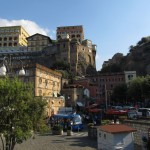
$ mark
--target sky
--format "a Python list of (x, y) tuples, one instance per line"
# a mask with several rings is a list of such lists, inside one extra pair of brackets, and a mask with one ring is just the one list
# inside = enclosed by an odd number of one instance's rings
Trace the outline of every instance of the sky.
[(136, 45), (139, 40), (143, 37), (150, 36), (150, 0), (0, 0), (0, 26), (7, 26), (22, 25), (27, 31), (31, 35), (36, 33), (40, 33), (49, 36), (53, 39), (56, 40), (56, 31), (57, 27), (62, 26), (69, 26), (82, 25), (84, 29), (84, 38), (92, 41), (92, 43), (97, 45), (96, 64), (97, 71), (99, 71), (102, 67), (103, 62), (108, 60), (112, 58), (114, 54), (118, 53), (122, 53), (126, 56), (129, 51), (129, 47), (132, 45)]

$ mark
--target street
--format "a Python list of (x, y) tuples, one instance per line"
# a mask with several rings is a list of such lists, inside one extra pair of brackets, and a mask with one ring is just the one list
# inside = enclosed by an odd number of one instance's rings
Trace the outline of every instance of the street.
[(67, 136), (65, 131), (63, 135), (54, 135), (50, 134), (44, 135), (35, 135), (35, 139), (31, 138), (30, 139), (26, 141), (21, 144), (17, 144), (15, 147), (15, 150), (78, 150), (96, 150), (97, 148), (97, 141), (92, 139), (89, 139), (88, 136), (87, 132), (76, 132), (71, 136)]

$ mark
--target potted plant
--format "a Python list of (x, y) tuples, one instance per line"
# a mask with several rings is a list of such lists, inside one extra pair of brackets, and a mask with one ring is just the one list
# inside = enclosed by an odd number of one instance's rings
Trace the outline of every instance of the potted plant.
[(69, 136), (73, 135), (72, 128), (73, 127), (69, 126), (67, 128), (67, 136)]
[(54, 126), (52, 129), (52, 133), (56, 135), (62, 135), (63, 133), (63, 127), (59, 124), (55, 125)]

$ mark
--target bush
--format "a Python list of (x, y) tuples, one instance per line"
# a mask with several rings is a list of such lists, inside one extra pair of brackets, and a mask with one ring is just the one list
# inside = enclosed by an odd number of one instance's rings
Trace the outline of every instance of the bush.
[(108, 120), (102, 120), (101, 124), (104, 125), (110, 124), (108, 123), (111, 121)]
[(68, 125), (67, 130), (71, 130), (71, 126), (69, 126)]
[(63, 130), (63, 127), (62, 126), (58, 124), (59, 125), (54, 125), (53, 130), (55, 131), (59, 131)]
[(88, 123), (88, 128), (92, 128), (94, 125), (94, 123)]

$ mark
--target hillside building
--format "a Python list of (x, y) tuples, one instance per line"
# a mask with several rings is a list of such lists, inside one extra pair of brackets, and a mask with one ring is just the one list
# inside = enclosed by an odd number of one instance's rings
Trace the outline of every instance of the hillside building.
[(50, 37), (40, 34), (36, 33), (38, 34), (35, 34), (27, 38), (28, 44), (28, 50), (31, 51), (40, 51), (44, 49), (46, 47), (51, 45), (52, 43), (52, 39), (51, 41)]
[(57, 27), (57, 31), (56, 35), (57, 39), (58, 40), (62, 38), (66, 35), (69, 35), (70, 40), (71, 39), (75, 39), (79, 42), (81, 43), (84, 39), (84, 33), (83, 28), (80, 24), (79, 26), (67, 26)]
[(24, 49), (22, 48), (27, 46), (27, 39), (25, 38), (29, 37), (29, 35), (25, 29), (21, 26), (7, 26), (3, 27), (0, 27), (0, 50), (15, 50)]

